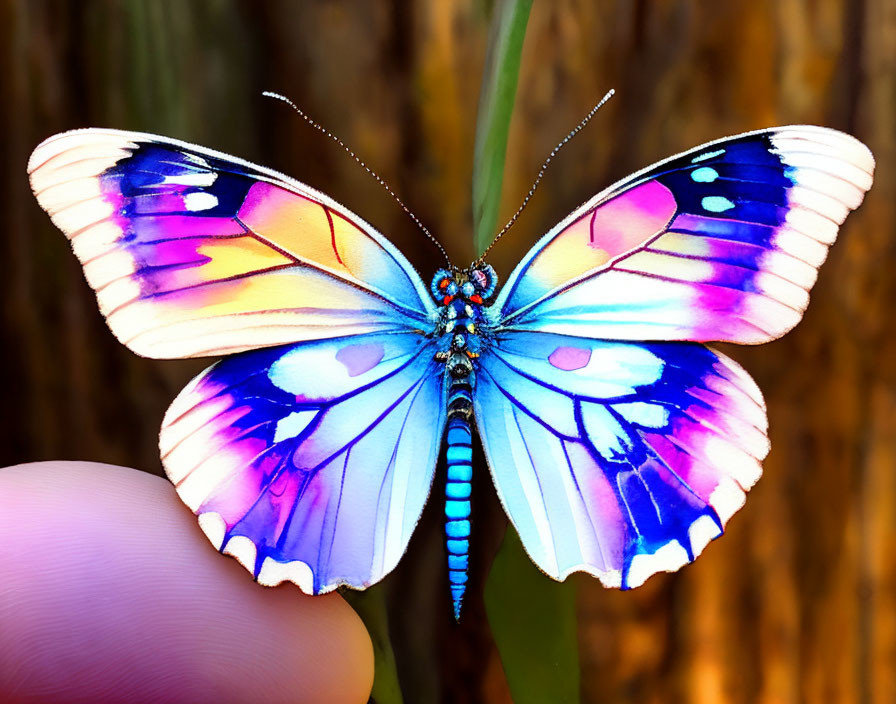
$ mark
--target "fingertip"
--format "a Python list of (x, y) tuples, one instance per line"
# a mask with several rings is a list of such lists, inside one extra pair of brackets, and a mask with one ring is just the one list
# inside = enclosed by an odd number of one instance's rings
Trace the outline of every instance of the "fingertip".
[(0, 469), (0, 536), (0, 581), (5, 591), (0, 610), (0, 698), (4, 701), (115, 701), (264, 702), (287, 701), (351, 703), (367, 701), (374, 676), (371, 640), (357, 615), (338, 594), (310, 598), (288, 583), (272, 589), (256, 585), (239, 564), (216, 553), (166, 480), (130, 469), (82, 462), (45, 462)]

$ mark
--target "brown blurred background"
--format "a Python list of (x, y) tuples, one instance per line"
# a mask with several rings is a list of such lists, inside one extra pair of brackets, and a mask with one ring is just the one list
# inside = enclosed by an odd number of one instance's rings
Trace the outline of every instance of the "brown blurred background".
[[(664, 156), (717, 137), (770, 125), (807, 122), (845, 129), (869, 144), (879, 163), (875, 184), (861, 209), (850, 217), (820, 276), (805, 321), (784, 339), (758, 348), (725, 349), (753, 374), (768, 398), (772, 446), (764, 477), (727, 531), (694, 565), (628, 593), (606, 591), (590, 578), (579, 579), (579, 634), (583, 702), (813, 702), (896, 702), (896, 334), (892, 312), (896, 296), (896, 2), (892, 0), (561, 0), (536, 0), (531, 15), (508, 154), (502, 215), (512, 213), (544, 156), (610, 86), (619, 93), (558, 160), (520, 223), (494, 252), (493, 262), (504, 276), (532, 242), (571, 209), (613, 180)], [(107, 332), (75, 258), (30, 194), (24, 167), (31, 149), (49, 134), (86, 125), (144, 130), (195, 142), (282, 170), (332, 195), (384, 231), (428, 277), (438, 263), (435, 252), (386, 194), (337, 147), (307, 127), (283, 105), (260, 97), (263, 89), (283, 92), (348, 143), (388, 181), (462, 265), (472, 258), (470, 184), (474, 128), (490, 5), (482, 0), (267, 2), (144, 0), (62, 2), (5, 0), (0, 1), (0, 158), (2, 309), (0, 463), (52, 458), (89, 459), (160, 472), (155, 432), (167, 404), (204, 362), (157, 362), (133, 356)], [(406, 702), (508, 702), (507, 689), (481, 605), (482, 581), (504, 525), (484, 471), (478, 477), (479, 553), (467, 617), (458, 629), (449, 622), (438, 512), (429, 509), (402, 567), (387, 581), (393, 644)]]

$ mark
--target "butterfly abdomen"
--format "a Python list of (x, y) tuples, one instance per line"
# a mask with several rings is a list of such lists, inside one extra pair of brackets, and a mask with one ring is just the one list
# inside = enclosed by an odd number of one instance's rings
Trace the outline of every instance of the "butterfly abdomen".
[(449, 580), (455, 618), (459, 617), (468, 577), (471, 502), (472, 452), (472, 437), (470, 423), (472, 404), (471, 394), (472, 388), (471, 377), (452, 378), (449, 392), (446, 446), (447, 473), (445, 511), (445, 527), (448, 556)]

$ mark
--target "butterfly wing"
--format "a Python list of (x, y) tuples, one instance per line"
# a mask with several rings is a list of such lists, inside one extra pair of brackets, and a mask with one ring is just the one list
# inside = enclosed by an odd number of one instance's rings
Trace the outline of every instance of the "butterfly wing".
[(768, 450), (764, 404), (757, 386), (734, 361), (700, 344), (610, 342), (544, 333), (513, 332), (499, 336), (481, 357), (473, 399), (478, 428), (499, 497), (532, 560), (547, 574), (560, 581), (576, 570), (593, 574), (609, 587), (635, 588), (655, 572), (675, 570), (695, 558), (744, 502), (746, 492), (761, 475), (761, 462)]
[(210, 150), (157, 136), (111, 130), (87, 129), (55, 135), (37, 147), (29, 162), (30, 183), (39, 202), (70, 240), (111, 329), (120, 340), (140, 355), (163, 358), (215, 355), (297, 341), (414, 328), (434, 314), (434, 306), (416, 272), (394, 246), (361, 219), (321, 193), (277, 173)]
[(869, 149), (851, 136), (822, 127), (790, 126), (763, 130), (712, 142), (656, 164), (612, 186), (575, 211), (537, 243), (511, 275), (490, 313), (495, 325), (509, 329), (543, 331), (603, 339), (725, 341), (755, 345), (782, 336), (800, 320), (819, 267), (848, 212), (860, 204), (872, 181), (874, 161)]
[(295, 581), (306, 593), (323, 593), (343, 584), (361, 588), (377, 581), (395, 566), (421, 513), (433, 476), (445, 414), (444, 383), (430, 341), (413, 331), (426, 327), (436, 310), (419, 276), (397, 250), (365, 222), (319, 192), (269, 170), (205, 149), (156, 136), (106, 130), (81, 130), (51, 137), (34, 151), (29, 164), (32, 187), (39, 202), (69, 238), (111, 329), (122, 342), (141, 355), (166, 358), (234, 353), (199, 376), (177, 397), (166, 415), (160, 435), (163, 463), (181, 498), (198, 515), (201, 526), (218, 549), (236, 557), (264, 585)]
[(342, 584), (361, 589), (383, 578), (396, 565), (419, 518), (431, 485), (445, 419), (445, 387), (431, 342), (420, 335), (392, 333), (308, 342), (247, 352), (225, 358), (199, 376), (179, 394), (164, 419), (160, 440), (163, 463), (182, 500), (193, 510), (216, 549), (236, 557), (265, 586), (290, 580), (310, 594), (327, 592)]
[(744, 501), (745, 493), (761, 475), (761, 461), (768, 451), (766, 414), (759, 389), (735, 362), (697, 342), (722, 341), (756, 344), (781, 336), (800, 320), (818, 269), (848, 212), (859, 205), (872, 180), (874, 161), (868, 149), (854, 138), (829, 129), (798, 126), (763, 130), (714, 142), (656, 164), (616, 184), (583, 205), (538, 242), (512, 274), (488, 315), (497, 334), (481, 358), (474, 399), (479, 430), (500, 497), (530, 556), (547, 573), (558, 580), (577, 570), (595, 574), (608, 586), (634, 587), (658, 571), (672, 571), (694, 559)]

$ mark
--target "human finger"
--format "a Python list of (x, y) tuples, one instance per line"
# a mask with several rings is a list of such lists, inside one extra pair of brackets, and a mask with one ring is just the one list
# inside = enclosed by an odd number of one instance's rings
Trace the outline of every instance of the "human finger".
[(235, 561), (218, 556), (166, 480), (136, 470), (84, 462), (57, 462), (25, 464), (0, 471), (0, 701), (256, 702), (367, 702), (372, 682), (373, 660), (369, 636), (355, 613), (337, 594), (308, 597), (288, 583), (273, 589), (256, 586)]

